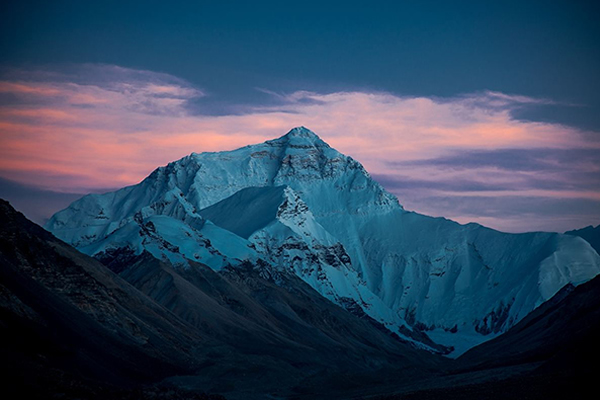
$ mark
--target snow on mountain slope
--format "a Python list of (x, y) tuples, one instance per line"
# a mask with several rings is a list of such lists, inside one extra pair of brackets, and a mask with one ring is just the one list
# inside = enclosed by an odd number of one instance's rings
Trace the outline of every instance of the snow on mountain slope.
[(568, 283), (583, 283), (598, 274), (600, 261), (589, 245), (582, 240), (572, 240), (564, 235), (546, 233), (506, 234), (474, 224), (462, 225), (440, 218), (432, 218), (413, 213), (396, 213), (363, 221), (357, 231), (363, 245), (363, 251), (370, 264), (365, 275), (369, 288), (381, 298), (385, 304), (399, 312), (404, 319), (426, 331), (433, 331), (437, 342), (465, 350), (508, 329)]
[(227, 264), (235, 264), (242, 260), (257, 260), (257, 254), (251, 247), (251, 243), (238, 236), (207, 221), (200, 230), (194, 229), (178, 219), (162, 215), (153, 215), (144, 219), (139, 212), (134, 218), (105, 238), (81, 248), (81, 252), (94, 255), (118, 248), (128, 248), (138, 255), (145, 250), (151, 253), (154, 257), (177, 266), (189, 266), (188, 260), (194, 260), (211, 266), (214, 270), (219, 270)]
[[(271, 263), (294, 273), (330, 300), (346, 307), (353, 306), (359, 302), (369, 310), (367, 314), (407, 340), (424, 344), (410, 336), (410, 327), (368, 289), (365, 283), (352, 267), (351, 261), (342, 244), (316, 221), (311, 211), (296, 192), (288, 186), (276, 186), (274, 187), (250, 187), (239, 191), (228, 198), (200, 211), (199, 214), (220, 226), (248, 239), (263, 259)], [(429, 349), (434, 343), (427, 343)]]
[[(405, 211), (395, 198), (374, 181), (357, 161), (336, 151), (307, 129), (295, 128), (281, 138), (227, 152), (193, 154), (156, 170), (139, 184), (108, 194), (86, 196), (52, 217), (46, 227), (57, 236), (90, 254), (118, 247), (146, 248), (158, 257), (183, 264), (182, 258), (210, 260), (207, 264), (216, 269), (240, 259), (260, 257), (277, 267), (292, 271), (328, 298), (350, 309), (360, 310), (402, 336), (417, 340), (432, 348), (423, 332), (429, 332), (440, 342), (463, 350), (505, 331), (568, 283), (580, 284), (600, 273), (600, 257), (583, 239), (550, 233), (506, 234), (474, 224), (463, 225), (441, 218), (433, 218)], [(139, 239), (144, 230), (139, 218), (157, 228), (151, 239)], [(214, 251), (221, 254), (214, 260), (206, 255)], [(233, 233), (237, 240), (226, 238), (224, 232)], [(170, 251), (161, 239), (174, 246)]]

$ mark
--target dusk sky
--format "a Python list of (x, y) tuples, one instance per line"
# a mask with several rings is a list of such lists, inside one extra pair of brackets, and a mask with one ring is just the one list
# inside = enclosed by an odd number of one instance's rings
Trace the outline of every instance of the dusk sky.
[(600, 223), (600, 1), (529, 1), (476, 1), (304, 2), (104, 1), (3, 1), (0, 10), (0, 195), (39, 223), (82, 194), (105, 191), (137, 183), (157, 167), (193, 152), (228, 150), (278, 137), (298, 125), (307, 126), (333, 147), (357, 159), (386, 188), (397, 196), (406, 209), (467, 223), (472, 221), (504, 231), (519, 232), (536, 230), (563, 231)]

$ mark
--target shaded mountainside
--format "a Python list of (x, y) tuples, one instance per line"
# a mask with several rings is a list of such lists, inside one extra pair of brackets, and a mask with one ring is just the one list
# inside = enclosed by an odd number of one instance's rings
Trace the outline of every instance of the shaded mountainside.
[(566, 235), (578, 236), (586, 240), (600, 255), (600, 225), (594, 227), (590, 225), (590, 226), (580, 229), (565, 232)]
[(45, 227), (56, 235), (91, 256), (120, 249), (131, 249), (137, 256), (145, 252), (184, 269), (196, 261), (218, 271), (229, 265), (266, 261), (273, 275), (291, 272), (329, 300), (354, 312), (362, 313), (402, 338), (430, 351), (455, 356), (506, 331), (567, 284), (579, 285), (600, 274), (600, 256), (584, 239), (575, 236), (539, 232), (519, 234), (502, 233), (476, 224), (461, 225), (443, 218), (433, 218), (404, 210), (396, 198), (374, 181), (360, 163), (332, 148), (314, 133), (299, 126), (280, 138), (226, 152), (192, 154), (157, 169), (139, 184), (101, 195), (87, 195), (53, 216)]
[(506, 333), (471, 350), (457, 360), (468, 369), (497, 367), (538, 362), (543, 364), (543, 371), (556, 372), (600, 373), (597, 361), (600, 357), (600, 276), (577, 287), (567, 286), (550, 300), (535, 310)]
[(368, 398), (374, 400), (461, 399), (565, 399), (569, 398), (586, 399), (596, 398), (596, 382), (600, 369), (598, 362), (600, 355), (600, 276), (578, 287), (568, 286), (534, 311), (504, 334), (472, 349), (455, 361), (450, 372), (437, 377), (431, 381), (406, 386), (392, 395), (382, 395)]
[(93, 259), (78, 252), (13, 210), (8, 203), (0, 200), (0, 329), (4, 338), (1, 344), (3, 376), (7, 385), (33, 396), (43, 396), (51, 386), (59, 393), (73, 389), (89, 393), (97, 390), (112, 393), (110, 386), (123, 387), (156, 381), (172, 375), (195, 370), (194, 347), (205, 342), (192, 327), (155, 303)]
[(319, 394), (326, 398), (344, 393), (349, 394), (368, 385), (389, 381), (418, 379), (442, 371), (449, 362), (410, 345), (364, 314), (353, 315), (324, 298), (293, 274), (270, 275), (272, 271), (249, 263), (225, 269), (218, 273), (203, 265), (192, 262), (190, 268), (176, 268), (145, 253), (139, 255), (119, 253), (101, 259), (108, 267), (119, 272), (120, 276), (178, 316), (202, 331), (227, 342), (241, 357), (232, 360), (213, 350), (208, 355), (200, 374), (174, 377), (169, 382), (189, 388), (207, 388), (211, 391), (247, 398), (257, 392), (287, 393), (281, 388), (292, 387), (291, 393), (315, 398)]
[(2, 376), (6, 378), (6, 388), (34, 398), (93, 399), (217, 399), (220, 393), (231, 399), (262, 399), (268, 397), (298, 399), (338, 399), (359, 398), (382, 399), (490, 399), (519, 398), (538, 399), (580, 397), (595, 383), (600, 345), (600, 277), (577, 287), (568, 286), (504, 334), (475, 348), (456, 360), (449, 360), (415, 348), (394, 335), (355, 306), (346, 307), (355, 315), (328, 301), (294, 274), (277, 273), (261, 264), (244, 263), (217, 271), (194, 261), (186, 268), (177, 268), (150, 255), (121, 249), (100, 254), (99, 261), (78, 252), (13, 210), (7, 202), (0, 201), (0, 333), (5, 339), (0, 345)]
[[(1, 201), (0, 206), (0, 327), (2, 336), (11, 339), (1, 343), (3, 373), (18, 390), (27, 387), (37, 395), (46, 392), (66, 393), (64, 398), (127, 398), (138, 389), (126, 389), (159, 382), (200, 392), (221, 393), (232, 399), (264, 398), (266, 393), (275, 393), (285, 397), (296, 395), (313, 398), (349, 397), (353, 391), (386, 383), (417, 380), (444, 370), (449, 361), (412, 347), (364, 315), (355, 316), (325, 299), (293, 274), (269, 275), (269, 270), (247, 263), (218, 273), (197, 262), (186, 269), (176, 268), (145, 253), (138, 255), (125, 252), (105, 254), (100, 262), (78, 252), (13, 210), (7, 202)], [(143, 397), (175, 398), (184, 394), (148, 387)]]

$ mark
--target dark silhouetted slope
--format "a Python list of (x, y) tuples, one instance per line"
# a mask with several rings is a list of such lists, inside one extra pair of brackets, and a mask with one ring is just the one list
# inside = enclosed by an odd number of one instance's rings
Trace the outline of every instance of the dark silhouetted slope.
[[(260, 264), (246, 263), (217, 272), (194, 261), (189, 268), (176, 268), (145, 253), (136, 256), (123, 250), (103, 254), (102, 263), (75, 250), (13, 210), (7, 202), (1, 201), (0, 207), (0, 329), (4, 340), (0, 346), (3, 376), (7, 377), (13, 388), (34, 397), (62, 393), (64, 398), (136, 398), (195, 398), (184, 390), (191, 389), (199, 400), (201, 392), (223, 393), (230, 399), (259, 399), (270, 393), (283, 397), (298, 396), (313, 398), (345, 397), (379, 385), (418, 380), (443, 370), (448, 360), (414, 348), (367, 317), (359, 318), (327, 300), (293, 274), (276, 274)], [(154, 385), (161, 383), (187, 389), (161, 389)], [(153, 385), (140, 390), (139, 384)]]
[(590, 225), (590, 226), (580, 229), (565, 232), (565, 234), (574, 236), (578, 236), (584, 239), (600, 254), (600, 225), (594, 227)]

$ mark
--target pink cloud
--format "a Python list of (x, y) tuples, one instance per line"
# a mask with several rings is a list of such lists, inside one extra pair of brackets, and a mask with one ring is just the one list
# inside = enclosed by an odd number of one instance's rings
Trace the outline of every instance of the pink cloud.
[[(397, 161), (420, 160), (438, 157), (449, 152), (492, 149), (565, 148), (600, 148), (599, 143), (592, 143), (577, 129), (556, 124), (521, 121), (511, 117), (511, 107), (549, 100), (492, 92), (487, 92), (449, 99), (397, 96), (385, 93), (343, 92), (324, 94), (302, 91), (278, 96), (282, 105), (255, 108), (249, 113), (238, 115), (212, 116), (190, 114), (186, 106), (188, 101), (205, 95), (201, 90), (168, 75), (109, 66), (96, 66), (96, 75), (103, 75), (103, 81), (86, 82), (83, 78), (42, 81), (0, 81), (0, 92), (19, 97), (19, 105), (0, 105), (0, 176), (36, 186), (65, 191), (84, 191), (100, 188), (112, 188), (137, 183), (155, 168), (193, 152), (226, 150), (278, 137), (294, 126), (303, 125), (312, 129), (332, 146), (361, 161), (372, 174), (393, 174), (389, 164)], [(524, 177), (482, 168), (475, 171), (455, 171), (437, 167), (410, 168), (410, 176), (437, 181), (446, 179), (497, 180), (508, 181)], [(528, 193), (535, 196), (566, 196), (566, 191), (558, 189)], [(582, 195), (598, 199), (598, 193), (591, 190)], [(479, 196), (497, 196), (503, 193), (479, 192)]]
[(0, 82), (0, 93), (28, 94), (34, 95), (47, 96), (55, 96), (61, 94), (60, 90), (43, 84), (35, 83), (11, 82)]

